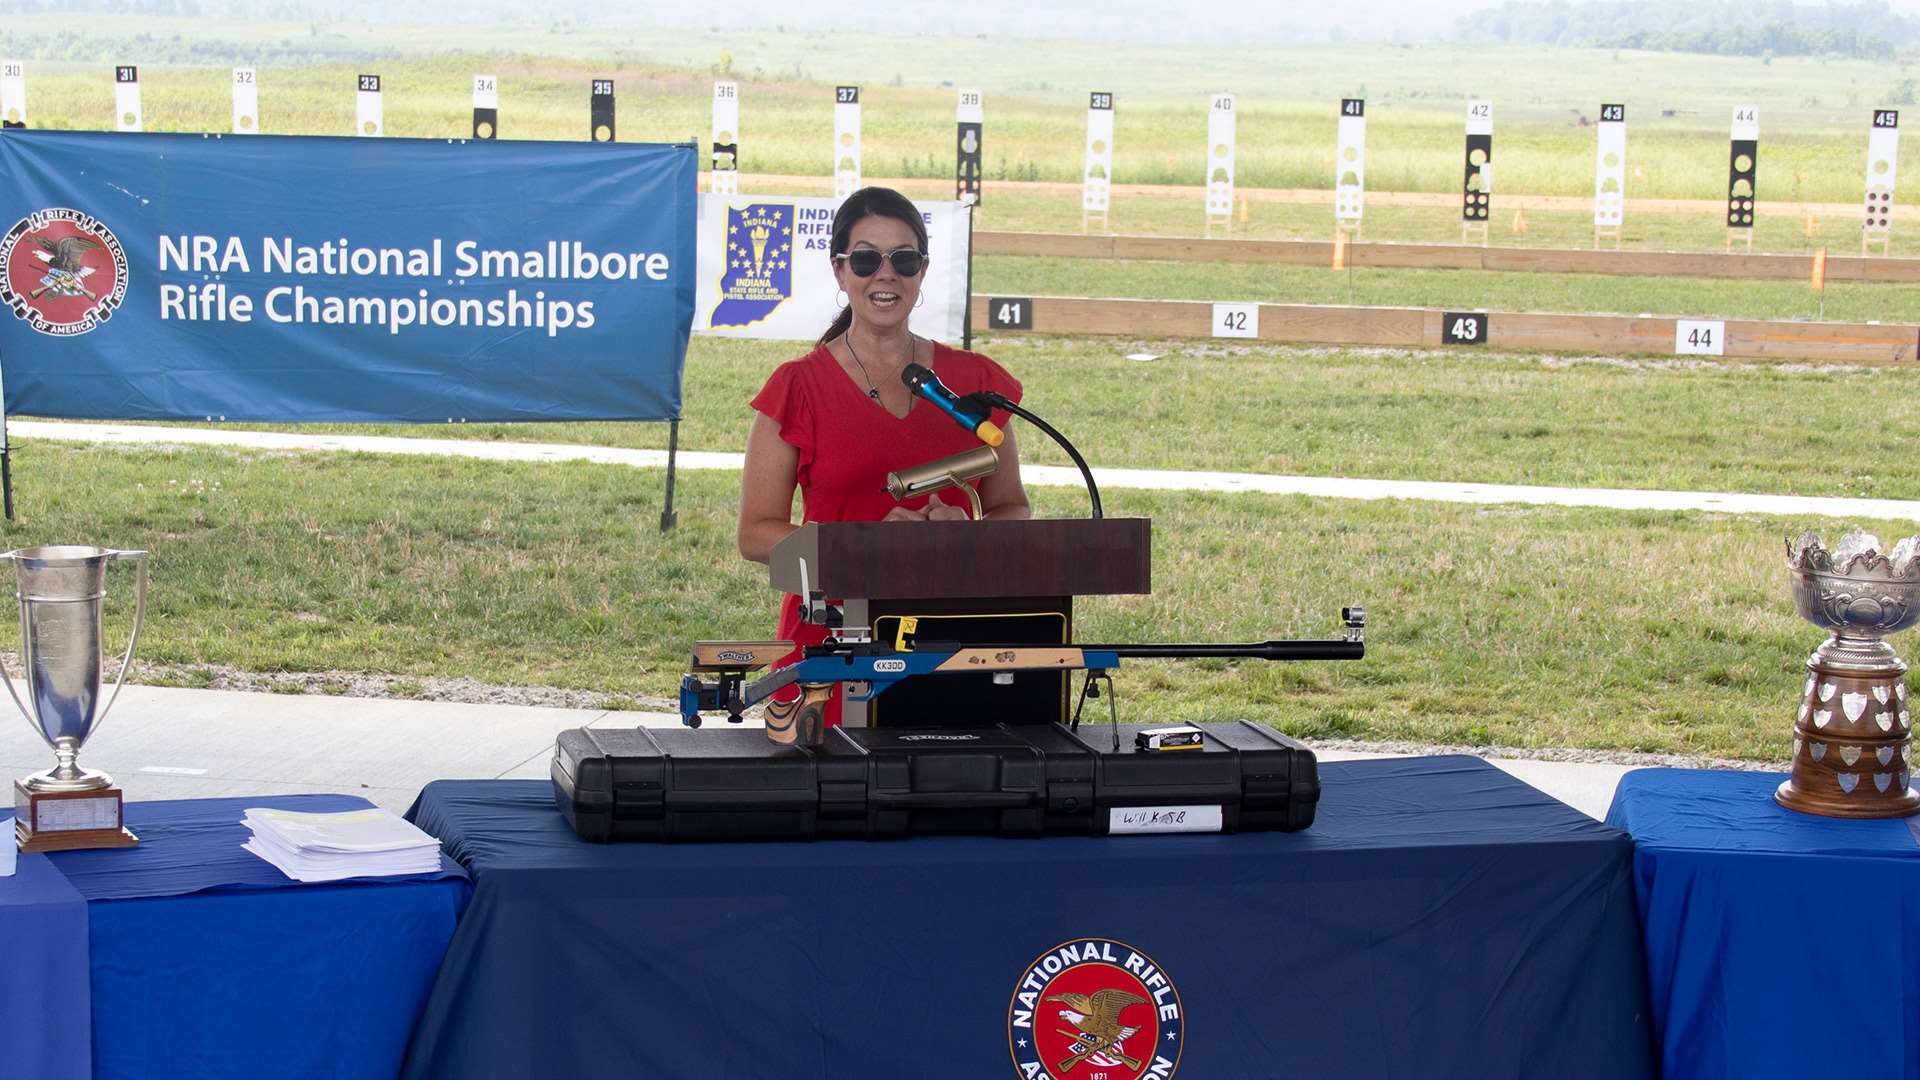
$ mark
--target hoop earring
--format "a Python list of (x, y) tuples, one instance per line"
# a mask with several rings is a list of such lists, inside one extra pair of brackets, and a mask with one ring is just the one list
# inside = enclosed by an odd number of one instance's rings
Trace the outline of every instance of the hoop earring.
[(923, 290), (916, 294), (916, 300), (913, 306), (916, 310), (917, 309), (923, 306), (925, 299), (925, 292)]
[(850, 304), (850, 296), (842, 288), (836, 291), (836, 303), (838, 307), (847, 308)]

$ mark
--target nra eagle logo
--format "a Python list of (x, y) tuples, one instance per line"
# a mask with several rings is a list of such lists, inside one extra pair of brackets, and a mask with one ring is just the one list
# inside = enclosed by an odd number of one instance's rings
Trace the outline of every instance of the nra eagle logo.
[(85, 333), (109, 319), (124, 301), (128, 282), (128, 262), (122, 244), (103, 223), (82, 212), (62, 207), (38, 211), (16, 223), (0, 242), (0, 301), (38, 332), (54, 336), (72, 336)]
[(1183, 1045), (1184, 1018), (1178, 992), (1163, 971), (1144, 953), (1116, 940), (1097, 938), (1072, 941), (1050, 949), (1029, 966), (1016, 986), (1009, 1008), (1009, 1048), (1021, 1078), (1034, 1080), (1170, 1080), (1178, 1066)]

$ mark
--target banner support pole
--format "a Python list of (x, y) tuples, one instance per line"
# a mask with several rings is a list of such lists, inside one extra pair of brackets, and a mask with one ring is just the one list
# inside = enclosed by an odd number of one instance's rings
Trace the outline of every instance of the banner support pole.
[(672, 419), (670, 423), (670, 431), (666, 479), (664, 506), (660, 519), (660, 532), (670, 532), (678, 522), (673, 507), (673, 500), (676, 472), (678, 431), (679, 419)]
[(4, 516), (6, 521), (11, 522), (15, 520), (13, 489), (11, 478), (11, 447), (7, 424), (7, 415), (4, 398), (4, 377), (0, 374), (0, 499), (4, 504)]

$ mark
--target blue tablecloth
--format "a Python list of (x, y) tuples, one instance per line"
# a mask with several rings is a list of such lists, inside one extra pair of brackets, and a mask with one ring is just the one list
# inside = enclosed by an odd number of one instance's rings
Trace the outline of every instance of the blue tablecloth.
[(1908, 820), (1845, 821), (1795, 813), (1771, 801), (1782, 774), (1659, 769), (1630, 772), (1621, 781), (1607, 821), (1631, 834), (1635, 844), (1635, 883), (1645, 927), (1645, 949), (1664, 1076), (1677, 1080), (1874, 1077), (1920, 1079), (1920, 844)]
[[(53, 853), (44, 857), (85, 904), (86, 934), (89, 938), (94, 1077), (261, 1080), (359, 1080), (392, 1077), (399, 1068), (407, 1039), (469, 891), (465, 874), (450, 863), (437, 875), (301, 886), (240, 847), (247, 834), (239, 822), (247, 806), (323, 811), (363, 808), (366, 800), (344, 796), (284, 796), (126, 804), (126, 819), (142, 842), (136, 849)], [(84, 952), (77, 971), (89, 972)]]
[(476, 886), (409, 1052), (405, 1077), (551, 1076), (579, 1080), (645, 1077), (894, 1079), (1013, 1077), (1015, 985), (1029, 966), (1064, 942), (1110, 938), (1151, 957), (1176, 988), (1181, 1015), (1179, 1076), (1205, 1080), (1294, 1077), (1628, 1079), (1653, 1076), (1653, 1053), (1626, 838), (1471, 757), (1327, 764), (1319, 821), (1305, 833), (1123, 838), (922, 838), (888, 843), (588, 844), (570, 833), (546, 782), (466, 781), (429, 784), (410, 814), (472, 872)]
[[(5, 1024), (0, 1026), (0, 1076), (30, 1077), (39, 1080), (86, 1080), (90, 1075), (87, 912), (85, 901), (43, 854), (19, 855), (15, 875), (0, 879), (0, 1000), (4, 1001)], [(12, 819), (6, 817), (3, 843), (12, 843)]]

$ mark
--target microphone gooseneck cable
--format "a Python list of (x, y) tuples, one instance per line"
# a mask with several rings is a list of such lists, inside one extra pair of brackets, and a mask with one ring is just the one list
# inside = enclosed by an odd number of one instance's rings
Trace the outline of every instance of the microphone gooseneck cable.
[(1088, 464), (1074, 445), (1054, 427), (1038, 416), (1002, 395), (992, 391), (980, 391), (961, 399), (963, 403), (972, 400), (977, 400), (992, 406), (1001, 408), (1027, 421), (1048, 435), (1067, 453), (1082, 475), (1089, 495), (1091, 507), (1091, 517), (1099, 519), (1104, 517), (1102, 503), (1095, 479)]
[(1105, 517), (1097, 486), (1090, 468), (1081, 454), (1065, 436), (1041, 418), (997, 392), (983, 390), (964, 396), (955, 395), (930, 368), (911, 362), (900, 372), (903, 383), (916, 394), (930, 402), (990, 446), (998, 446), (1005, 436), (988, 419), (993, 408), (1000, 408), (1033, 424), (1063, 448), (1080, 471), (1089, 493), (1092, 518)]

